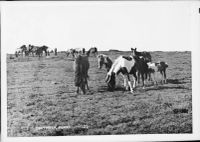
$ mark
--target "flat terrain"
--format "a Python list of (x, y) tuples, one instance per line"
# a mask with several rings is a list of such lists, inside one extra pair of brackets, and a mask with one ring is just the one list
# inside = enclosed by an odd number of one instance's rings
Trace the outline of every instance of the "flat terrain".
[[(154, 86), (151, 82), (147, 82), (146, 88), (142, 89), (141, 85), (138, 86), (133, 94), (123, 89), (123, 81), (120, 75), (117, 79), (117, 87), (114, 92), (107, 91), (107, 87), (105, 82), (106, 70), (97, 68), (97, 58), (91, 56), (89, 59), (90, 63), (89, 76), (89, 83), (90, 91), (85, 94), (76, 94), (76, 89), (74, 85), (74, 80), (73, 61), (71, 57), (66, 57), (64, 53), (60, 53), (56, 56), (52, 55), (48, 58), (43, 57), (39, 59), (38, 57), (21, 57), (12, 59), (8, 54), (7, 61), (7, 88), (8, 92), (7, 97), (8, 136), (37, 136), (82, 135), (99, 135), (122, 134), (145, 134), (192, 133), (192, 91), (191, 68), (191, 52), (151, 52), (154, 61), (166, 61), (168, 64), (167, 73), (168, 83), (163, 85)], [(116, 59), (119, 55), (130, 55), (130, 52), (103, 52), (110, 56), (112, 60)]]

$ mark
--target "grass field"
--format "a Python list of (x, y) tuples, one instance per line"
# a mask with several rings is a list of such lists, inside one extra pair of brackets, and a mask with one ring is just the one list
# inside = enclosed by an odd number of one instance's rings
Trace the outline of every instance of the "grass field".
[[(99, 135), (122, 134), (157, 134), (192, 133), (192, 101), (191, 52), (155, 52), (151, 52), (154, 61), (166, 61), (168, 64), (167, 73), (168, 83), (164, 85), (160, 84), (156, 87), (149, 81), (144, 89), (139, 85), (133, 94), (123, 89), (123, 81), (120, 75), (117, 79), (117, 87), (114, 92), (108, 92), (105, 81), (106, 73), (105, 69), (99, 70), (97, 67), (97, 58), (91, 56), (89, 59), (90, 63), (89, 76), (89, 84), (90, 90), (86, 95), (76, 94), (76, 89), (74, 85), (74, 80), (73, 61), (70, 57), (66, 57), (64, 53), (60, 53), (56, 56), (52, 55), (48, 58), (43, 57), (39, 59), (38, 57), (22, 57), (11, 59), (9, 54), (7, 58), (7, 112), (7, 116), (8, 136), (46, 136), (79, 135)], [(111, 57), (112, 61), (120, 55), (130, 55), (130, 52), (103, 52)]]

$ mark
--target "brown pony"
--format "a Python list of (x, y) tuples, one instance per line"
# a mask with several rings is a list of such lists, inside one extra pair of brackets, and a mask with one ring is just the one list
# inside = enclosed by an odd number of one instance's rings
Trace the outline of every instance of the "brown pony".
[(82, 91), (84, 95), (86, 93), (85, 86), (87, 86), (88, 91), (89, 89), (88, 82), (87, 80), (89, 76), (88, 75), (89, 65), (90, 67), (89, 63), (88, 56), (84, 55), (77, 55), (74, 62), (75, 76), (75, 80), (74, 78), (75, 85), (77, 88), (77, 93), (79, 93), (79, 87)]
[(40, 47), (38, 47), (38, 49), (36, 51), (36, 55), (40, 56), (38, 57), (42, 56), (44, 50), (46, 57), (48, 55), (47, 51), (48, 47), (44, 45)]

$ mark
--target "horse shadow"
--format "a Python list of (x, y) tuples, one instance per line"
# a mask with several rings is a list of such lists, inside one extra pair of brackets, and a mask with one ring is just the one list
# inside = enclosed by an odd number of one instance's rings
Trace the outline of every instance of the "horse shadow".
[(68, 58), (65, 60), (71, 61), (75, 61), (75, 59), (73, 58)]
[(120, 86), (116, 86), (115, 89), (111, 90), (106, 86), (100, 86), (102, 87), (98, 87), (97, 92), (99, 93), (112, 92), (121, 91), (125, 91), (125, 88)]
[(150, 88), (145, 88), (145, 91), (160, 90), (169, 89), (185, 89), (190, 90), (190, 89), (184, 86), (168, 86), (160, 85), (162, 86), (158, 85), (156, 86), (154, 86)]
[[(178, 79), (167, 79), (167, 84), (162, 84), (162, 83), (157, 85), (149, 84), (144, 85), (147, 87), (144, 89), (142, 89), (141, 86), (137, 86), (136, 89), (136, 90), (140, 92), (144, 92), (152, 90), (157, 90), (172, 89), (185, 89), (189, 90), (191, 89), (183, 85), (179, 85), (179, 84), (183, 84), (188, 83)], [(116, 86), (115, 89), (111, 90), (109, 90), (107, 86), (99, 86), (96, 92), (92, 92), (95, 93), (99, 93), (114, 92), (120, 91), (123, 92), (128, 91), (122, 86)], [(172, 86), (169, 84), (178, 84), (176, 85)]]
[(185, 84), (186, 82), (181, 81), (178, 79), (167, 79), (167, 83), (174, 84)]

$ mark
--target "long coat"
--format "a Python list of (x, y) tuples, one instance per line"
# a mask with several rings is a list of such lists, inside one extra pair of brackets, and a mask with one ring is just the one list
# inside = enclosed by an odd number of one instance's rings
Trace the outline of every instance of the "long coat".
[(75, 86), (80, 87), (83, 85), (81, 84), (86, 84), (87, 80), (88, 76), (89, 78), (88, 73), (89, 65), (88, 56), (84, 55), (78, 55), (76, 59), (75, 60), (74, 68), (75, 70), (75, 81), (74, 79)]

